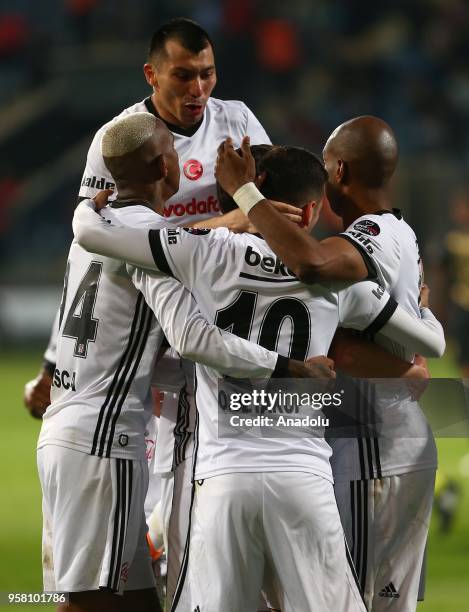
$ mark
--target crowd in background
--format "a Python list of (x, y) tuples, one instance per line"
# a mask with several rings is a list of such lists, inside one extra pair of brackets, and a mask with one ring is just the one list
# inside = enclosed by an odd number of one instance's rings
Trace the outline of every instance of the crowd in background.
[[(148, 42), (156, 26), (174, 16), (189, 16), (202, 24), (214, 38), (219, 80), (214, 96), (244, 100), (262, 121), (273, 142), (306, 146), (319, 154), (331, 130), (349, 117), (372, 113), (386, 119), (395, 130), (400, 147), (401, 161), (396, 182), (396, 205), (400, 206), (417, 232), (428, 270), (442, 269), (445, 282), (456, 276), (463, 283), (461, 268), (469, 263), (469, 223), (460, 222), (468, 216), (450, 212), (451, 205), (469, 207), (469, 190), (465, 186), (469, 155), (469, 4), (464, 0), (291, 0), (135, 0), (19, 0), (14, 3), (0, 2), (0, 239), (1, 274), (7, 283), (60, 282), (70, 236), (70, 220), (88, 146), (95, 129), (122, 109), (149, 94), (141, 72)], [(448, 256), (444, 235), (456, 224), (463, 242), (457, 258)], [(443, 296), (451, 292), (442, 289), (436, 299), (443, 313)]]

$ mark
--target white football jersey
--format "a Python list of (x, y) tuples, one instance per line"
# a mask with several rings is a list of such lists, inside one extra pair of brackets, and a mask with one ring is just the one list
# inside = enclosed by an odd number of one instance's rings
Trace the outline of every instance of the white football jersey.
[[(212, 365), (221, 363), (234, 376), (270, 376), (277, 362), (277, 355), (268, 351), (259, 352), (260, 347), (243, 342), (238, 338), (207, 325), (190, 294), (180, 283), (169, 277), (132, 268), (123, 262), (86, 252), (74, 241), (70, 249), (60, 313), (57, 358), (51, 393), (52, 402), (45, 413), (38, 445), (55, 444), (103, 457), (145, 459), (145, 429), (152, 412), (150, 385), (156, 356), (165, 335), (170, 343), (191, 358), (201, 358)], [(160, 228), (168, 223), (145, 205), (122, 206), (116, 202), (113, 208), (108, 207), (102, 214), (107, 223), (123, 226)]]
[[(183, 225), (215, 216), (221, 213), (217, 198), (214, 168), (218, 146), (230, 135), (236, 147), (240, 146), (242, 138), (246, 135), (250, 136), (252, 144), (270, 144), (270, 140), (262, 126), (247, 106), (241, 101), (225, 101), (209, 97), (202, 121), (196, 132), (190, 136), (174, 131), (174, 145), (179, 157), (180, 169), (180, 186), (178, 192), (166, 202), (164, 216), (177, 225)], [(147, 98), (123, 111), (117, 116), (98, 130), (89, 149), (86, 165), (78, 196), (92, 198), (99, 190), (110, 187), (115, 187), (113, 179), (103, 161), (101, 150), (101, 142), (103, 134), (112, 123), (125, 116), (137, 112), (149, 112), (158, 115), (151, 98)]]
[[(378, 318), (391, 298), (378, 291), (376, 283), (366, 282), (347, 288), (302, 285), (273, 253), (263, 239), (250, 235), (236, 235), (224, 230), (176, 230), (150, 232), (150, 243), (157, 268), (177, 278), (190, 290), (208, 321), (245, 338), (300, 360), (327, 352), (338, 325), (363, 330)], [(332, 450), (323, 437), (292, 438), (223, 438), (218, 436), (217, 395), (218, 371), (197, 364), (197, 384), (198, 432), (196, 446), (195, 478), (200, 479), (230, 472), (289, 471), (311, 472), (332, 480), (329, 458)], [(387, 309), (390, 315), (381, 317), (381, 325), (385, 324), (394, 311), (394, 306)]]
[[(206, 107), (201, 124), (193, 135), (189, 136), (182, 133), (174, 132), (174, 145), (178, 153), (180, 166), (180, 184), (178, 192), (167, 201), (164, 212), (165, 219), (177, 225), (182, 225), (209, 218), (220, 213), (217, 197), (214, 173), (214, 166), (219, 144), (229, 136), (233, 138), (235, 146), (239, 146), (243, 137), (249, 134), (252, 144), (270, 143), (270, 140), (262, 126), (247, 106), (239, 101), (226, 101), (210, 98)], [(100, 190), (115, 186), (113, 178), (104, 163), (101, 151), (101, 142), (103, 134), (108, 127), (118, 119), (136, 112), (149, 112), (158, 115), (150, 97), (126, 109), (99, 129), (95, 135), (88, 152), (86, 164), (79, 191), (80, 197), (93, 197)], [(186, 399), (185, 389), (181, 388), (172, 390), (179, 396), (178, 408), (176, 412), (168, 399), (163, 405), (160, 425), (157, 470), (168, 471), (174, 463), (176, 455), (173, 451), (174, 439), (171, 432), (193, 431), (192, 419), (184, 413), (193, 400), (190, 391)], [(49, 362), (56, 363), (56, 346), (58, 315), (44, 357)], [(174, 359), (166, 365), (176, 374), (181, 369), (177, 359)], [(167, 377), (167, 368), (163, 379), (156, 375), (154, 383), (163, 387)], [(118, 195), (115, 190), (114, 198)], [(177, 420), (175, 424), (175, 411)]]
[[(402, 474), (423, 469), (437, 468), (437, 454), (432, 432), (418, 404), (412, 401), (405, 389), (393, 383), (388, 384), (388, 392), (384, 391), (385, 385), (385, 380), (376, 388), (381, 397), (375, 401), (376, 418), (381, 422), (381, 436), (376, 439), (361, 440), (343, 439), (331, 442), (334, 452), (331, 461), (335, 480), (354, 480)], [(354, 244), (362, 253), (370, 268), (376, 272), (380, 282), (403, 309), (420, 317), (419, 297), (423, 276), (423, 271), (417, 239), (413, 230), (404, 220), (400, 211), (395, 210), (364, 215), (353, 222), (341, 236)], [(410, 362), (414, 360), (414, 353), (407, 350), (400, 344), (378, 334), (374, 339), (379, 344), (397, 356)], [(403, 423), (408, 423), (409, 438), (402, 437)], [(366, 396), (376, 392), (372, 389), (364, 390)]]

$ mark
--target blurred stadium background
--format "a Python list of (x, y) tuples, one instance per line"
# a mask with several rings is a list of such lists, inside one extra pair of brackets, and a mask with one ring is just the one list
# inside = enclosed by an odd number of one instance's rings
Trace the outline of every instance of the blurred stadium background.
[[(378, 114), (392, 125), (400, 145), (401, 157), (395, 184), (395, 205), (401, 208), (419, 237), (434, 309), (445, 324), (451, 342), (447, 357), (432, 365), (432, 376), (462, 377), (457, 357), (459, 344), (469, 340), (457, 323), (469, 309), (469, 5), (467, 0), (228, 0), (98, 0), (0, 0), (0, 361), (2, 409), (2, 494), (0, 508), (0, 591), (36, 591), (41, 589), (40, 550), (40, 498), (35, 466), (35, 443), (39, 427), (22, 408), (23, 383), (36, 374), (58, 300), (71, 233), (70, 222), (87, 151), (95, 130), (125, 107), (150, 94), (141, 71), (151, 33), (161, 23), (174, 16), (189, 16), (202, 24), (214, 39), (219, 79), (215, 97), (241, 99), (254, 110), (275, 143), (303, 145), (320, 154), (327, 135), (341, 122), (359, 114)], [(469, 610), (469, 442), (463, 438), (439, 440), (441, 511), (434, 514), (429, 551), (427, 602), (418, 608), (425, 612)], [(324, 215), (322, 232), (334, 230), (334, 216)], [(444, 523), (449, 508), (455, 520)]]

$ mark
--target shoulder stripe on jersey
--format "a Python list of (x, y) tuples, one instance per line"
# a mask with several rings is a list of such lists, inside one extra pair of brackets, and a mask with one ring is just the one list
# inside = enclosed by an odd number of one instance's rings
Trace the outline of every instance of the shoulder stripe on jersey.
[(150, 246), (155, 263), (159, 270), (173, 277), (174, 277), (173, 273), (169, 265), (162, 247), (161, 241), (160, 230), (155, 230), (151, 229), (153, 230), (149, 230), (149, 240)]
[(345, 233), (337, 234), (337, 237), (342, 238), (346, 240), (356, 248), (361, 255), (367, 268), (368, 272), (367, 280), (372, 280), (377, 278), (377, 272), (376, 267), (372, 259), (365, 249), (356, 241), (352, 237)]
[(393, 315), (398, 305), (396, 301), (390, 296), (387, 303), (381, 311), (373, 322), (362, 332), (364, 336), (372, 339), (374, 335), (380, 331)]
[(273, 283), (280, 283), (299, 282), (298, 278), (284, 278), (280, 279), (268, 277), (254, 275), (242, 272), (240, 272), (239, 276), (245, 278), (258, 281)]

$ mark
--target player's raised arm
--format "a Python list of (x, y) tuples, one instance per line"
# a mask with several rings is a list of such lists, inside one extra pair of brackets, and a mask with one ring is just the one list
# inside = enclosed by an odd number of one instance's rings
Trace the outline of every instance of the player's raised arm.
[(373, 342), (362, 338), (349, 330), (339, 328), (335, 335), (328, 354), (334, 361), (335, 367), (351, 376), (361, 378), (401, 378), (428, 379), (428, 371), (424, 366), (410, 363), (392, 354), (387, 350)]
[(208, 323), (199, 310), (195, 301), (189, 291), (173, 278), (153, 275), (141, 269), (134, 269), (133, 274), (134, 284), (142, 293), (155, 314), (162, 327), (168, 341), (181, 356), (213, 368), (221, 373), (240, 378), (268, 378), (272, 376), (287, 378), (333, 378), (335, 374), (332, 369), (334, 363), (325, 357), (318, 357), (312, 362), (305, 363), (287, 358), (248, 341)]
[(110, 225), (95, 209), (95, 201), (87, 199), (80, 203), (75, 210), (73, 221), (73, 229), (76, 240), (84, 249), (101, 255), (126, 261), (134, 265), (157, 270), (148, 239), (148, 230), (140, 228), (120, 227)]
[[(335, 237), (319, 242), (293, 223), (287, 222), (270, 201), (264, 198), (253, 182), (255, 175), (255, 164), (249, 146), (249, 138), (245, 137), (242, 144), (242, 156), (234, 150), (231, 139), (227, 139), (219, 148), (215, 172), (217, 179), (225, 191), (230, 194), (262, 235), (272, 249), (296, 276), (305, 283), (334, 280), (357, 281), (366, 279), (370, 273), (368, 265), (357, 248), (342, 238)], [(324, 183), (327, 175), (324, 169)]]
[(380, 334), (396, 342), (411, 352), (420, 354), (425, 357), (441, 357), (445, 350), (445, 339), (442, 327), (429, 308), (424, 305), (421, 309), (421, 319), (401, 308), (393, 298), (381, 287), (375, 283), (367, 281), (353, 285), (340, 293), (339, 302), (340, 326), (362, 330), (366, 336), (371, 337)]

